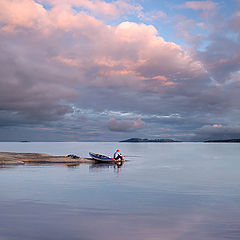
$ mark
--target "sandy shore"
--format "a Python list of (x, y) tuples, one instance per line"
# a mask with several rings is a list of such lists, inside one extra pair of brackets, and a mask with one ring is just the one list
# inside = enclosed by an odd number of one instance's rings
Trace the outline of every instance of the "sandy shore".
[(87, 158), (76, 158), (76, 159), (68, 157), (62, 156), (54, 156), (49, 154), (37, 153), (24, 153), (4, 152), (0, 152), (0, 165), (21, 165), (26, 163), (30, 164), (69, 164), (92, 163), (95, 161), (94, 160)]

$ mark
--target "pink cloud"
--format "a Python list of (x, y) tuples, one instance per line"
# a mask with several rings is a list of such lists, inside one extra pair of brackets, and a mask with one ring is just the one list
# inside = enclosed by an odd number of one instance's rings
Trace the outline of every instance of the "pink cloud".
[[(77, 11), (73, 9), (74, 4), (80, 4), (84, 1), (46, 1), (53, 4), (51, 9), (46, 9), (40, 4), (32, 0), (1, 0), (0, 5), (0, 26), (4, 26), (0, 32), (6, 39), (11, 38), (10, 42), (15, 39), (14, 46), (8, 44), (9, 52), (4, 53), (8, 56), (10, 51), (14, 64), (21, 69), (17, 72), (25, 72), (21, 76), (15, 77), (11, 70), (4, 74), (9, 77), (4, 77), (2, 86), (12, 92), (16, 84), (10, 81), (15, 81), (21, 86), (27, 75), (30, 83), (23, 90), (24, 97), (32, 100), (32, 110), (38, 103), (39, 99), (46, 101), (46, 106), (52, 106), (48, 103), (51, 99), (54, 103), (74, 101), (78, 96), (85, 95), (77, 89), (95, 87), (105, 89), (109, 87), (119, 87), (137, 92), (152, 92), (157, 95), (172, 88), (186, 84), (185, 82), (200, 78), (206, 72), (200, 62), (178, 45), (173, 42), (166, 42), (158, 33), (155, 26), (130, 22), (123, 22), (118, 25), (109, 25), (84, 11)], [(137, 129), (137, 125), (132, 124), (140, 121), (131, 122), (129, 129)], [(16, 96), (16, 105), (12, 104), (13, 110), (19, 104)], [(5, 29), (12, 29), (11, 34)], [(52, 104), (53, 113), (56, 105)], [(1, 97), (2, 102), (7, 101)], [(115, 4), (120, 3), (118, 0)]]
[(216, 128), (223, 127), (221, 124), (213, 124), (212, 127)]
[(215, 10), (218, 5), (218, 3), (211, 1), (187, 1), (189, 2), (185, 2), (182, 6), (183, 8), (187, 8), (195, 10), (209, 10), (207, 11)]
[(111, 118), (107, 123), (107, 125), (108, 129), (112, 131), (123, 132), (134, 131), (143, 127), (145, 124), (141, 119), (131, 120), (116, 120), (115, 118)]
[[(204, 73), (204, 70), (200, 62), (194, 60), (191, 56), (187, 55), (181, 47), (171, 42), (167, 42), (157, 35), (157, 30), (151, 25), (140, 24), (129, 22), (124, 22), (117, 26), (106, 26), (100, 21), (86, 15), (79, 14), (74, 16), (72, 22), (68, 19), (72, 19), (67, 16), (63, 18), (59, 14), (55, 24), (60, 28), (70, 31), (77, 31), (82, 35), (86, 36), (91, 42), (84, 47), (91, 47), (95, 51), (85, 56), (82, 54), (73, 58), (66, 56), (59, 56), (55, 59), (63, 64), (71, 66), (79, 67), (88, 71), (94, 68), (97, 70), (97, 78), (92, 79), (92, 83), (99, 85), (121, 85), (121, 83), (136, 87), (136, 82), (140, 82), (137, 87), (145, 87), (143, 81), (150, 80), (156, 80), (157, 85), (167, 86), (174, 85), (176, 80), (180, 80), (180, 74), (186, 78)], [(85, 22), (87, 25), (78, 24), (78, 22)], [(160, 81), (159, 76), (164, 76)]]
[(230, 27), (235, 31), (240, 32), (240, 11), (239, 11), (235, 13), (232, 17), (229, 22)]
[(183, 3), (185, 4), (180, 5), (180, 9), (181, 8), (191, 9), (196, 11), (200, 11), (203, 18), (205, 19), (209, 19), (211, 17), (216, 16), (217, 12), (217, 9), (219, 5), (219, 3), (209, 0), (205, 1), (190, 1)]
[(135, 5), (131, 4), (127, 1), (121, 0), (114, 1), (112, 2), (108, 2), (100, 0), (60, 0), (62, 1), (56, 0), (40, 0), (40, 2), (45, 3), (47, 3), (55, 7), (59, 5), (79, 7), (83, 8), (84, 10), (88, 10), (92, 12), (95, 15), (99, 15), (105, 17), (118, 17), (124, 14), (129, 14), (140, 11), (141, 7), (140, 5)]
[[(72, 8), (73, 4), (86, 5), (86, 7), (91, 8), (92, 1), (83, 1), (79, 0), (65, 1), (46, 1), (53, 4), (53, 8), (49, 10), (44, 9), (41, 5), (31, 0), (25, 0), (21, 3), (17, 0), (13, 1), (3, 0), (1, 11), (3, 12), (1, 20), (4, 24), (4, 29), (11, 28), (19, 31), (23, 28), (32, 29), (44, 38), (44, 34), (48, 33), (46, 38), (50, 38), (55, 31), (59, 31), (59, 38), (67, 32), (71, 33), (76, 44), (79, 38), (85, 38), (83, 48), (73, 50), (71, 46), (63, 46), (57, 56), (52, 56), (51, 60), (55, 61), (70, 67), (80, 68), (84, 75), (96, 68), (96, 77), (91, 80), (92, 84), (97, 85), (122, 85), (118, 82), (129, 85), (136, 86), (136, 82), (140, 82), (139, 87), (145, 88), (145, 81), (150, 80), (155, 80), (160, 76), (165, 76), (165, 81), (155, 81), (157, 85), (168, 86), (173, 86), (175, 81), (188, 78), (204, 72), (202, 65), (196, 61), (179, 46), (172, 42), (166, 42), (163, 38), (159, 37), (156, 29), (151, 25), (132, 23), (134, 22), (124, 22), (116, 26), (110, 26), (88, 14), (83, 11), (77, 12)], [(97, 1), (97, 3), (105, 5), (105, 1)], [(74, 51), (74, 58), (68, 52), (68, 51)], [(117, 1), (112, 3), (117, 4), (124, 3)], [(113, 6), (106, 3), (108, 7)], [(15, 18), (10, 17), (16, 14)], [(54, 39), (58, 41), (61, 39)], [(120, 79), (123, 75), (125, 77)]]
[(34, 28), (44, 23), (43, 22), (48, 17), (46, 16), (47, 12), (43, 7), (42, 5), (35, 2), (36, 1), (28, 0), (21, 0), (23, 1), (17, 0), (12, 1), (6, 0), (1, 0), (0, 3), (0, 22), (4, 23), (5, 24), (2, 28), (3, 30), (11, 32), (12, 31), (17, 27), (21, 27)]

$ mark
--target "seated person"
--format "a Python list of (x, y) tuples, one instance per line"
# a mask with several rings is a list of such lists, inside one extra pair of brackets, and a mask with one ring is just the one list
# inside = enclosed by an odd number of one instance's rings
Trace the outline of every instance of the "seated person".
[(124, 160), (123, 157), (124, 156), (120, 153), (120, 149), (119, 151), (118, 148), (114, 154), (114, 159), (117, 160), (122, 160), (120, 161)]

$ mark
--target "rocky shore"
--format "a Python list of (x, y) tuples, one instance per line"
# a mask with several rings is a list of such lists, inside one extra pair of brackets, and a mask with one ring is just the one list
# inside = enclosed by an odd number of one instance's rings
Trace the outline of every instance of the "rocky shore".
[(49, 154), (37, 153), (24, 153), (4, 152), (0, 152), (0, 166), (9, 165), (13, 165), (34, 164), (69, 164), (92, 163), (95, 161), (94, 160), (87, 158), (74, 158), (62, 156), (54, 156)]

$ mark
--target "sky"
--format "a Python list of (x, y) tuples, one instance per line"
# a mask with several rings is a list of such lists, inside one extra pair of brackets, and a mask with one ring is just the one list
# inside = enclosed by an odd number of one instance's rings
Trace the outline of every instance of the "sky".
[(159, 137), (185, 141), (199, 141), (211, 139), (221, 139), (240, 138), (240, 0), (204, 1), (160, 0), (17, 0), (0, 0), (0, 141), (118, 141), (134, 137), (154, 139)]

